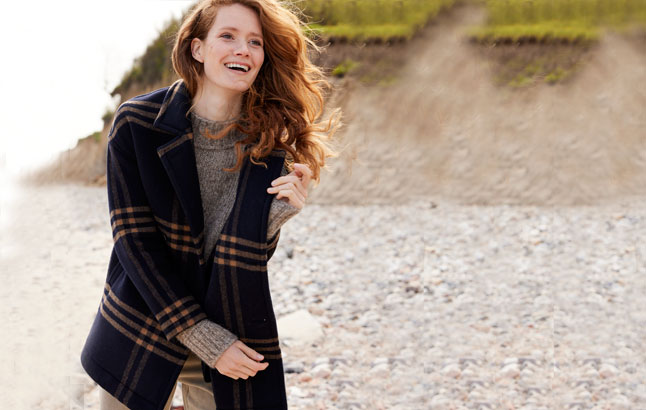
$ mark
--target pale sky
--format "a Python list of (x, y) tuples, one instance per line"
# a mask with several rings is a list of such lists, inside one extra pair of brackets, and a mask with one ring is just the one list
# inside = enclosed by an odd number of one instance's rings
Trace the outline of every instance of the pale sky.
[(3, 81), (3, 97), (0, 101), (0, 173), (10, 176), (54, 158), (57, 153), (74, 146), (76, 140), (101, 129), (102, 125), (101, 117), (107, 108), (114, 108), (115, 103), (108, 94), (132, 65), (133, 59), (142, 54), (150, 41), (155, 38), (166, 22), (173, 16), (179, 17), (195, 0), (86, 0), (30, 1), (15, 0), (2, 2), (0, 13), (3, 17), (0, 27), (0, 36), (4, 44), (0, 74)]

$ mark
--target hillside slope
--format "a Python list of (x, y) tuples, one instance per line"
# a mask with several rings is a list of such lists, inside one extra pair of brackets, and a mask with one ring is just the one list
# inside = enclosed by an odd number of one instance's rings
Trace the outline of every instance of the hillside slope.
[(494, 86), (492, 61), (483, 50), (467, 42), (463, 34), (467, 26), (481, 22), (485, 18), (483, 9), (463, 5), (446, 14), (406, 47), (401, 74), (395, 84), (385, 87), (365, 87), (351, 83), (344, 106), (347, 126), (342, 135), (348, 149), (332, 163), (331, 172), (313, 192), (312, 201), (322, 203), (380, 203), (404, 202), (428, 195), (467, 204), (586, 204), (646, 193), (646, 71), (646, 46), (612, 33), (603, 36), (599, 45), (588, 54), (588, 60), (569, 82), (552, 86), (544, 84), (519, 90)]
[[(403, 45), (357, 48), (346, 45), (330, 46), (320, 61), (330, 67), (346, 58), (360, 54), (369, 59), (367, 65), (386, 55), (386, 78), (397, 68), (397, 79), (381, 85), (368, 85), (350, 77), (337, 82), (334, 102), (343, 106), (345, 126), (339, 134), (339, 142), (347, 147), (338, 158), (330, 160), (330, 172), (324, 172), (321, 184), (312, 190), (311, 203), (403, 203), (429, 197), (469, 204), (502, 204), (568, 205), (596, 203), (646, 193), (646, 43), (646, 36), (631, 38), (611, 33), (603, 35), (600, 43), (585, 55), (585, 64), (569, 81), (551, 86), (543, 83), (529, 88), (515, 89), (495, 85), (495, 55), (500, 55), (501, 49), (489, 49), (469, 43), (464, 33), (469, 26), (483, 22), (486, 11), (481, 7), (462, 4), (442, 14), (416, 38)], [(62, 179), (104, 184), (105, 155), (103, 146), (88, 141), (62, 155), (58, 162), (31, 176), (32, 182), (46, 183)], [(520, 52), (533, 52), (525, 46)]]

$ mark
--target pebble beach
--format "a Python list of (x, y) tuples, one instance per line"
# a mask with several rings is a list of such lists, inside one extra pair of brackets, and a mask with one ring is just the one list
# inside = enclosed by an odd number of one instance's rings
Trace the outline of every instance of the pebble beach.
[[(279, 326), (290, 410), (320, 409), (641, 409), (646, 403), (646, 307), (646, 208), (641, 197), (594, 206), (553, 207), (460, 205), (438, 198), (423, 198), (401, 205), (308, 205), (282, 228), (278, 249), (269, 264), (271, 295)], [(98, 390), (80, 366), (79, 355), (100, 300), (112, 243), (105, 189), (68, 184), (39, 187), (21, 187), (4, 206), (0, 253), (4, 282), (0, 289), (2, 324), (1, 352), (5, 371), (0, 374), (0, 394), (7, 409), (98, 409)], [(181, 394), (173, 402), (181, 407)]]

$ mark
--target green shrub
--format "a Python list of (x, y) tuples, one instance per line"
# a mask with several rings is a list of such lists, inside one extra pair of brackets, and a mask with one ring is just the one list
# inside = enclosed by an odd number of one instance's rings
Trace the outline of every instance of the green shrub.
[(349, 73), (359, 65), (360, 64), (350, 59), (346, 59), (341, 63), (334, 68), (331, 73), (334, 76), (338, 77), (342, 77)]

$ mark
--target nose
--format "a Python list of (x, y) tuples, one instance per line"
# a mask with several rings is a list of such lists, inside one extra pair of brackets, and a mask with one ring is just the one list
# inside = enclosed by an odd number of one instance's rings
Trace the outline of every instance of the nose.
[(241, 55), (245, 56), (249, 54), (249, 50), (246, 41), (242, 40), (244, 41), (239, 42), (237, 45), (235, 53), (237, 55)]

